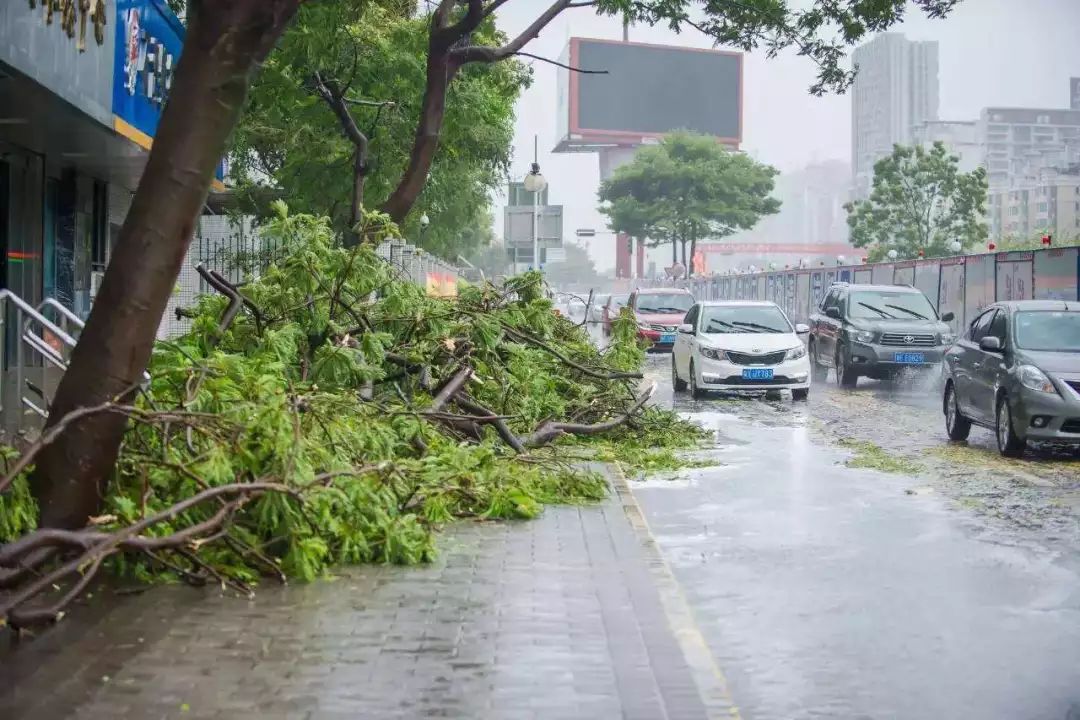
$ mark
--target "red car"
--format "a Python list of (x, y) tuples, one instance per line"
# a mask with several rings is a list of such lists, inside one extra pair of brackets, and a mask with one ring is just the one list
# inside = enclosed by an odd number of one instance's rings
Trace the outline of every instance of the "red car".
[(687, 290), (675, 288), (666, 289), (655, 288), (635, 290), (630, 296), (628, 305), (633, 312), (638, 323), (638, 336), (652, 343), (651, 349), (670, 351), (674, 344), (678, 328), (686, 314), (695, 302), (694, 298)]

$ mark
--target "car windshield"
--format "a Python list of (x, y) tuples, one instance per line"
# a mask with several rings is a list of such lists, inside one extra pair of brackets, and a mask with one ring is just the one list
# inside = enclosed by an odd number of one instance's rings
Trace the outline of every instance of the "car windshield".
[(637, 296), (636, 311), (640, 313), (663, 314), (675, 314), (688, 312), (694, 302), (693, 297), (686, 293), (665, 293), (663, 294), (641, 294)]
[(852, 292), (848, 301), (848, 310), (850, 317), (855, 318), (937, 320), (937, 315), (933, 307), (922, 293), (907, 291), (883, 291), (862, 291)]
[(1015, 345), (1021, 349), (1037, 351), (1080, 352), (1080, 311), (1028, 311), (1017, 313), (1015, 321)]
[(760, 333), (791, 333), (793, 329), (785, 316), (776, 306), (719, 306), (702, 308), (701, 332), (708, 334)]

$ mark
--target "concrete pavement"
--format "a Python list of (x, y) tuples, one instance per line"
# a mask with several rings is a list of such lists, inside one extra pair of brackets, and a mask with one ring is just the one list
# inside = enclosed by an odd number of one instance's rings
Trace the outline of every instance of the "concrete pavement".
[(176, 718), (259, 719), (410, 718), (417, 717), (527, 719), (590, 718), (691, 719), (735, 716), (721, 683), (662, 560), (640, 525), (632, 526), (633, 500), (625, 491), (596, 506), (548, 508), (536, 521), (509, 523), (468, 522), (452, 526), (440, 540), (441, 559), (423, 568), (367, 567), (344, 569), (336, 580), (282, 588), (266, 585), (251, 602), (180, 587), (156, 588), (136, 596), (110, 600), (111, 609), (76, 610), (66, 622), (15, 651), (0, 655), (0, 718), (103, 720)]

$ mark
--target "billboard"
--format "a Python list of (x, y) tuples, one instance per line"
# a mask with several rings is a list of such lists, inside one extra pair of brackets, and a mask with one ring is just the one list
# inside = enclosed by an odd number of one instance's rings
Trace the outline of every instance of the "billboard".
[(584, 72), (559, 70), (559, 152), (599, 145), (639, 145), (658, 138), (673, 130), (686, 129), (714, 136), (726, 144), (737, 146), (742, 139), (742, 114), (743, 58), (741, 53), (617, 41), (571, 38), (562, 56), (563, 63)]
[[(185, 41), (185, 28), (164, 0), (117, 0), (116, 11), (112, 93), (113, 129), (146, 150), (150, 148), (171, 89), (174, 75)], [(215, 172), (216, 188), (221, 189), (220, 181), (224, 178), (224, 163)]]
[(153, 137), (170, 89), (175, 68), (183, 47), (185, 31), (181, 23), (162, 0), (118, 0), (114, 32), (116, 36), (112, 103), (117, 131), (141, 144)]

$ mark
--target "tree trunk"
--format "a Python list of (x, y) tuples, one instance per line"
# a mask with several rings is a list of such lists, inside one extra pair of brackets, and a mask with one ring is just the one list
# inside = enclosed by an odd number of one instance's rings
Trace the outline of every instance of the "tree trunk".
[(430, 43), (427, 64), (427, 76), (420, 116), (407, 168), (401, 180), (381, 209), (397, 223), (403, 223), (424, 188), (436, 153), (445, 115), (447, 90), (459, 66), (450, 57), (448, 46), (443, 47), (440, 39), (433, 29)]
[(687, 274), (688, 277), (693, 277), (694, 273), (694, 260), (696, 253), (696, 236), (690, 240), (690, 262), (687, 267), (688, 267)]
[(359, 244), (361, 240), (359, 228), (363, 220), (363, 203), (365, 184), (369, 168), (367, 161), (367, 142), (356, 147), (354, 154), (354, 176), (350, 215), (350, 230), (346, 235), (345, 243), (346, 247), (353, 247)]
[(680, 240), (681, 250), (681, 258), (683, 267), (686, 268), (686, 275), (689, 276), (689, 267), (687, 263), (687, 258), (686, 254), (687, 246), (687, 242), (685, 238)]
[(672, 266), (678, 265), (678, 241), (675, 237), (672, 240)]
[[(159, 323), (175, 283), (216, 168), (224, 154), (226, 142), (239, 117), (257, 63), (265, 57), (296, 12), (300, 0), (200, 0), (189, 4), (189, 24), (171, 95), (161, 119), (152, 150), (90, 316), (51, 407), (47, 427), (77, 408), (95, 405), (131, 391), (147, 365)], [(123, 416), (102, 412), (73, 424), (40, 454), (31, 486), (41, 508), (41, 526), (79, 528), (100, 509), (107, 481), (115, 462), (125, 427)]]

